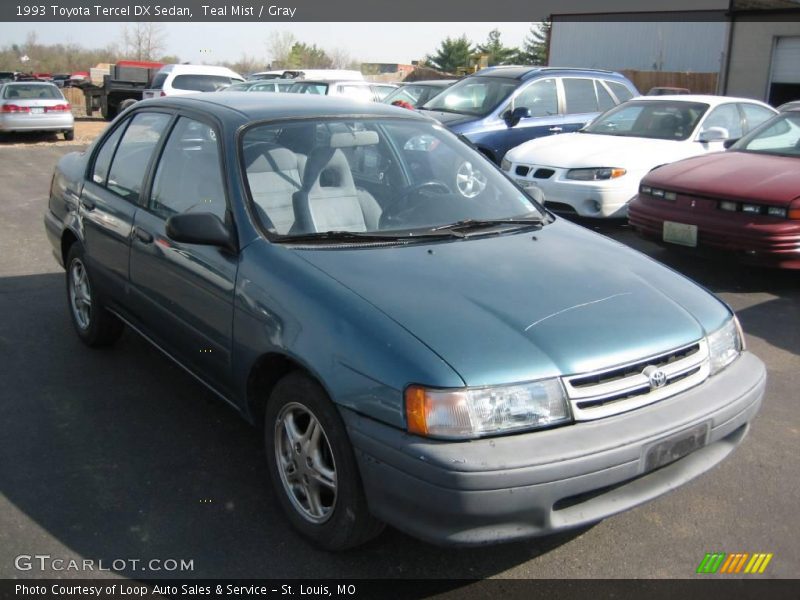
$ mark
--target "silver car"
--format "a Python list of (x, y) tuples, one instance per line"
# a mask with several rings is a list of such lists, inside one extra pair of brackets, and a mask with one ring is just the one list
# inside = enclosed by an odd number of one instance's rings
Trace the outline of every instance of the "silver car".
[(66, 140), (74, 140), (74, 120), (69, 103), (58, 88), (54, 84), (43, 82), (10, 82), (0, 85), (0, 132), (29, 131), (53, 131), (63, 133)]

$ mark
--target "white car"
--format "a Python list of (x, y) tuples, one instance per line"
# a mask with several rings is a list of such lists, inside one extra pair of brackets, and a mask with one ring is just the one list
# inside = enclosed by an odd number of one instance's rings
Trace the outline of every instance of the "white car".
[(225, 67), (204, 65), (176, 64), (172, 64), (163, 66), (156, 74), (148, 89), (143, 90), (143, 99), (165, 96), (180, 95), (202, 92), (217, 91), (234, 83), (243, 82), (244, 78), (237, 73)]
[(555, 211), (584, 217), (621, 218), (626, 216), (628, 202), (636, 195), (641, 178), (656, 167), (682, 159), (724, 149), (726, 140), (737, 139), (778, 112), (765, 103), (749, 99), (706, 95), (638, 97), (627, 101), (599, 116), (579, 132), (547, 136), (531, 140), (509, 151), (502, 162), (502, 168), (524, 188), (541, 190), (547, 206)]

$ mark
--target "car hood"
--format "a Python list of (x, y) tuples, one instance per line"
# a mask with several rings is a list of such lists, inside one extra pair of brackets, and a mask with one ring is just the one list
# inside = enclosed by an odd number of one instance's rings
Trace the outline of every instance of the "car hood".
[(623, 167), (629, 169), (648, 168), (704, 152), (700, 144), (670, 140), (638, 138), (584, 133), (568, 133), (534, 139), (512, 149), (505, 157), (512, 162), (564, 168), (595, 167)]
[(467, 115), (455, 113), (423, 109), (418, 109), (423, 114), (432, 117), (449, 128), (467, 124), (480, 119), (480, 118), (473, 115)]
[(800, 195), (800, 158), (767, 155), (748, 152), (728, 151), (690, 159), (659, 168), (646, 178), (653, 185), (662, 185), (670, 190), (698, 195), (781, 204), (789, 202)]
[(468, 385), (491, 385), (590, 371), (647, 357), (697, 340), (723, 323), (729, 312), (721, 302), (679, 274), (618, 243), (560, 219), (537, 232), (482, 237), (444, 243), (350, 249), (297, 249), (303, 258), (375, 306), (433, 350), (455, 370)]

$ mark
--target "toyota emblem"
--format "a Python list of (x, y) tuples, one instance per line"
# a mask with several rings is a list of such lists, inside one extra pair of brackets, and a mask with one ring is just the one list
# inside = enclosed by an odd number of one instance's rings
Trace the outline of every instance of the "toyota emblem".
[(667, 382), (667, 376), (665, 372), (657, 367), (652, 365), (650, 365), (643, 370), (643, 375), (647, 377), (651, 389), (662, 388)]

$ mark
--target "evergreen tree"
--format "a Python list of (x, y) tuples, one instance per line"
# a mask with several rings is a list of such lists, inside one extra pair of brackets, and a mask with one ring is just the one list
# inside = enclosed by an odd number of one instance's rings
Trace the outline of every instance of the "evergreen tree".
[(469, 57), (472, 52), (471, 44), (465, 34), (457, 38), (452, 38), (448, 37), (441, 43), (435, 54), (426, 56), (425, 61), (427, 64), (441, 71), (453, 73), (460, 67), (466, 67), (469, 61)]
[(517, 60), (523, 64), (542, 66), (547, 64), (551, 30), (552, 24), (550, 20), (546, 20), (536, 24), (532, 24), (530, 30), (523, 43), (523, 47), (517, 56)]
[(477, 45), (477, 51), (488, 55), (488, 62), (489, 66), (509, 64), (513, 64), (520, 51), (516, 48), (512, 48), (504, 46), (501, 40), (501, 32), (497, 29), (493, 29), (488, 35), (486, 43)]

